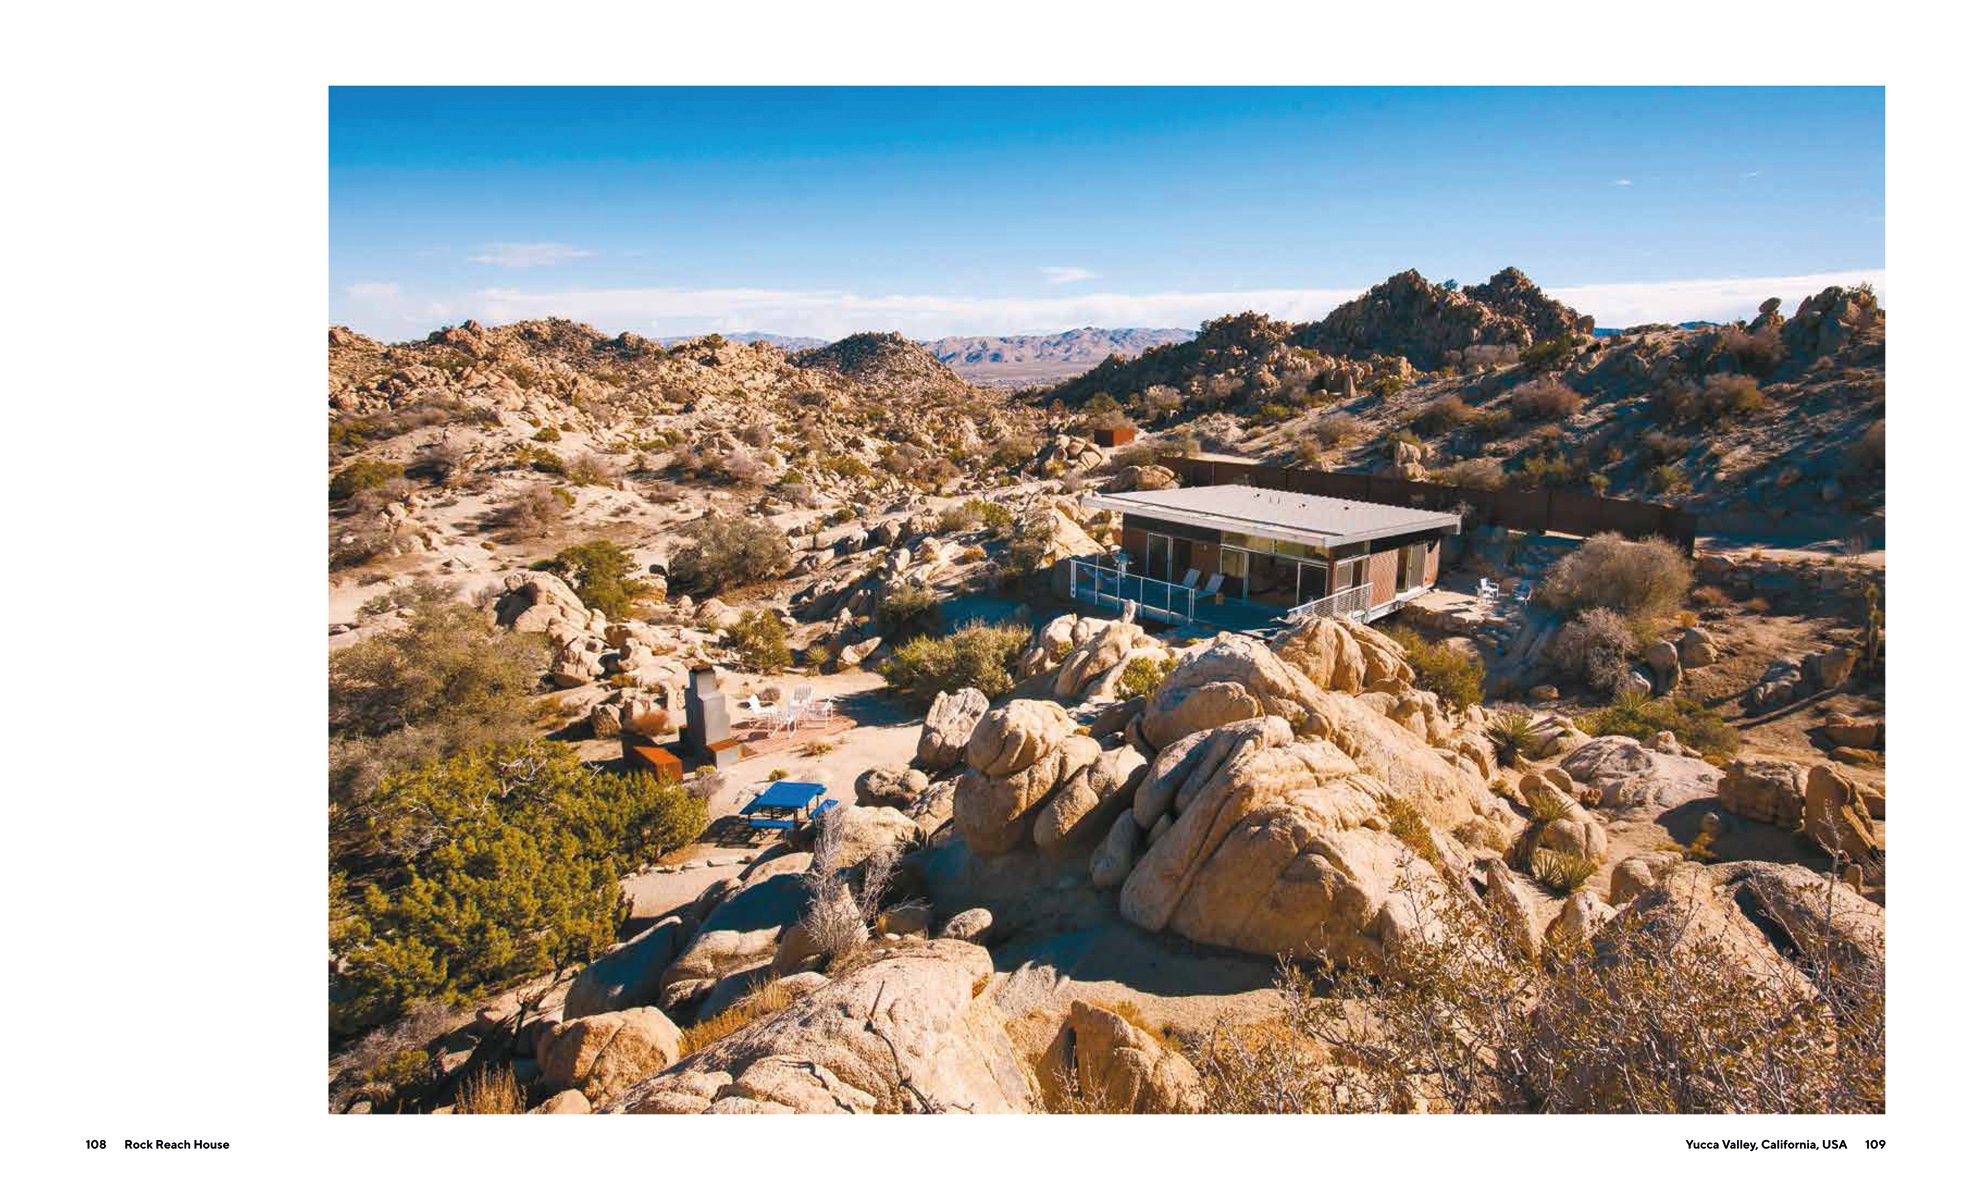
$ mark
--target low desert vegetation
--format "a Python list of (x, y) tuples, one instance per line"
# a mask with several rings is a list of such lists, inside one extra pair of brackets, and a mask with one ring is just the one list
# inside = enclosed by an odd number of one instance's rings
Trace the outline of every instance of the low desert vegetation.
[(387, 485), (403, 478), (405, 473), (401, 465), (374, 459), (355, 459), (331, 477), (328, 496), (331, 502), (340, 502), (348, 500), (360, 493)]
[(1715, 713), (1688, 697), (1654, 697), (1638, 691), (1617, 691), (1609, 705), (1584, 715), (1575, 722), (1582, 730), (1596, 736), (1617, 735), (1646, 739), (1662, 731), (1670, 732), (1679, 743), (1696, 750), (1709, 759), (1723, 761), (1736, 753), (1741, 739), (1739, 733)]
[(1016, 665), (1030, 634), (1023, 625), (972, 623), (942, 637), (919, 636), (905, 643), (879, 668), (891, 687), (927, 707), (939, 692), (972, 687), (993, 698), (1011, 689)]
[(1612, 609), (1629, 618), (1658, 618), (1680, 609), (1693, 581), (1691, 566), (1683, 554), (1668, 542), (1654, 537), (1632, 542), (1613, 532), (1594, 535), (1557, 563), (1545, 578), (1541, 599), (1554, 607), (1570, 611), (1598, 607)]
[(713, 596), (734, 587), (778, 577), (786, 572), (792, 560), (786, 537), (770, 524), (741, 517), (729, 517), (713, 511), (698, 517), (680, 529), (688, 542), (671, 558), (669, 579), (677, 590), (701, 596)]
[(660, 784), (647, 774), (609, 775), (582, 763), (570, 746), (537, 741), (481, 746), (388, 775), (353, 815), (361, 835), (331, 860), (331, 1028), (344, 1033), (374, 1027), (421, 1000), (458, 1005), (512, 983), (592, 959), (614, 939), (621, 902), (618, 880), (629, 868), (694, 839), (707, 824), (705, 801), (679, 786)]
[(1416, 674), (1418, 687), (1437, 693), (1443, 703), (1449, 707), (1460, 708), (1479, 702), (1483, 697), (1485, 678), (1484, 662), (1477, 654), (1427, 639), (1413, 629), (1402, 625), (1393, 625), (1388, 633), (1402, 648)]
[(1882, 1111), (1885, 1100), (1886, 993), (1880, 966), (1849, 952), (1834, 925), (1799, 929), (1792, 962), (1763, 967), (1685, 918), (1674, 904), (1648, 912), (1624, 912), (1597, 933), (1592, 944), (1549, 946), (1536, 957), (1498, 908), (1463, 898), (1443, 907), (1442, 936), (1401, 939), (1375, 973), (1324, 965), (1282, 967), (1277, 987), (1281, 1016), (1257, 1026), (1222, 1025), (1186, 1046), (1204, 1081), (1207, 1111), (1332, 1113), (1451, 1112), (1817, 1113)]
[(1548, 648), (1548, 658), (1564, 674), (1606, 694), (1613, 694), (1622, 689), (1627, 681), (1640, 643), (1629, 621), (1612, 608), (1596, 607), (1581, 611), (1558, 630)]
[(1537, 378), (1517, 386), (1508, 393), (1506, 399), (1513, 415), (1521, 421), (1560, 421), (1579, 413), (1584, 403), (1583, 397), (1573, 389), (1555, 379)]
[(788, 627), (778, 614), (768, 608), (742, 613), (729, 632), (741, 668), (751, 672), (769, 674), (786, 670), (792, 663), (792, 654), (788, 645)]
[(938, 597), (931, 590), (920, 585), (910, 584), (896, 589), (880, 601), (877, 612), (878, 623), (888, 637), (893, 641), (919, 634), (928, 634), (936, 629), (939, 619)]
[(1116, 685), (1115, 692), (1118, 699), (1126, 700), (1149, 695), (1160, 685), (1172, 666), (1169, 660), (1145, 655), (1141, 655), (1131, 659), (1125, 667)]
[(562, 576), (586, 605), (599, 610), (614, 619), (623, 619), (632, 615), (639, 600), (649, 592), (651, 585), (639, 574), (636, 562), (624, 548), (607, 539), (596, 539), (565, 548), (544, 564), (544, 568)]

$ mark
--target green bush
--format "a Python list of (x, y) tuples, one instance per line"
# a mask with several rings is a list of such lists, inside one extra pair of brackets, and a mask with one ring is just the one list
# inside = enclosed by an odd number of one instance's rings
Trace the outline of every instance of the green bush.
[(1708, 758), (1725, 759), (1736, 753), (1740, 740), (1739, 732), (1697, 701), (1683, 697), (1664, 697), (1652, 699), (1637, 690), (1617, 694), (1609, 706), (1584, 715), (1575, 722), (1583, 731), (1595, 736), (1621, 735), (1643, 740), (1661, 731), (1670, 731), (1681, 744), (1696, 750)]
[(1580, 411), (1584, 403), (1583, 398), (1571, 388), (1557, 380), (1541, 378), (1523, 383), (1507, 394), (1507, 401), (1514, 416), (1522, 420), (1558, 420), (1573, 416)]
[(960, 504), (945, 508), (939, 515), (939, 531), (950, 533), (984, 528), (994, 533), (1002, 533), (1012, 528), (1015, 523), (1015, 517), (1011, 509), (1000, 503), (973, 496)]
[(1489, 729), (1488, 734), (1501, 764), (1510, 766), (1530, 759), (1539, 742), (1531, 715), (1524, 712), (1512, 712), (1504, 715)]
[(1153, 693), (1171, 669), (1171, 661), (1150, 656), (1138, 656), (1129, 661), (1118, 681), (1116, 689), (1117, 698), (1125, 700)]
[(638, 599), (648, 592), (649, 584), (638, 575), (636, 563), (622, 547), (606, 539), (598, 539), (564, 548), (545, 564), (545, 568), (562, 576), (586, 605), (600, 610), (613, 619), (622, 619), (631, 615)]
[(1572, 362), (1576, 355), (1576, 343), (1571, 336), (1536, 341), (1521, 352), (1519, 361), (1521, 365), (1531, 371), (1542, 372), (1559, 369)]
[(1024, 626), (1013, 623), (991, 624), (971, 623), (940, 639), (921, 635), (904, 644), (879, 668), (890, 686), (926, 706), (940, 693), (973, 686), (991, 698), (1007, 692), (1014, 684), (1014, 672), (1030, 634)]
[(740, 664), (746, 670), (759, 673), (771, 673), (784, 670), (792, 664), (792, 655), (787, 644), (787, 626), (773, 610), (762, 609), (743, 613), (730, 631)]
[(1539, 848), (1532, 852), (1529, 862), (1529, 872), (1536, 881), (1553, 891), (1562, 894), (1571, 894), (1579, 890), (1595, 874), (1597, 867), (1594, 861), (1574, 854)]
[(533, 437), (534, 441), (542, 443), (558, 443), (562, 438), (561, 430), (554, 426), (546, 426), (536, 431)]
[(696, 838), (706, 823), (705, 801), (644, 774), (610, 776), (591, 769), (566, 745), (538, 742), (479, 748), (385, 778), (371, 806), (385, 860), (363, 864), (367, 880), (331, 931), (331, 949), (337, 960), (331, 1003), (331, 1028), (344, 1032), (375, 1026), (421, 1000), (464, 1003), (503, 986), (588, 959), (612, 943), (621, 901), (618, 877), (639, 862)]
[(922, 586), (911, 584), (898, 589), (883, 599), (878, 606), (878, 621), (885, 634), (893, 641), (912, 634), (928, 633), (936, 627), (938, 620), (938, 602), (934, 593)]
[(1401, 645), (1417, 677), (1417, 686), (1437, 693), (1445, 703), (1461, 708), (1479, 702), (1483, 696), (1485, 672), (1482, 660), (1476, 654), (1427, 640), (1409, 627), (1397, 625), (1390, 630), (1390, 636)]
[(372, 459), (357, 459), (332, 476), (329, 486), (329, 499), (333, 502), (341, 502), (359, 493), (383, 486), (404, 476), (404, 468), (398, 464)]
[(681, 533), (690, 540), (671, 560), (669, 578), (675, 589), (703, 597), (713, 595), (732, 587), (776, 577), (786, 571), (792, 559), (785, 535), (769, 524), (740, 517), (730, 517), (711, 511), (682, 526)]

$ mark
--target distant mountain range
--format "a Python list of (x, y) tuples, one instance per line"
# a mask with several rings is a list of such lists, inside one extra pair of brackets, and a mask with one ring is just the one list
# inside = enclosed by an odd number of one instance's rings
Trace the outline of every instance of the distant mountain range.
[(1188, 340), (1197, 335), (1194, 329), (1160, 328), (1107, 329), (1084, 327), (1050, 335), (956, 336), (925, 342), (926, 348), (961, 377), (976, 384), (1003, 386), (1046, 385), (1078, 375), (1114, 355), (1130, 360), (1150, 348)]
[[(954, 336), (919, 343), (960, 377), (974, 384), (1003, 387), (1045, 386), (1079, 375), (1113, 355), (1130, 360), (1150, 348), (1189, 340), (1197, 335), (1194, 329), (1160, 328), (1105, 329), (1085, 327), (1048, 335)], [(747, 344), (763, 341), (792, 353), (814, 350), (830, 344), (826, 339), (780, 335), (754, 331), (723, 333), (725, 339)], [(703, 335), (662, 337), (657, 340), (668, 347)]]

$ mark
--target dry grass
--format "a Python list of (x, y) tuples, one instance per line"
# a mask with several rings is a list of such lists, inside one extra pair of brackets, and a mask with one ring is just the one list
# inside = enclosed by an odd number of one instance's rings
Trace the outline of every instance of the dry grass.
[(527, 1111), (524, 1095), (509, 1067), (495, 1068), (488, 1065), (464, 1081), (459, 1088), (454, 1106), (454, 1113), (468, 1115), (519, 1114)]
[(681, 1030), (680, 1057), (695, 1053), (739, 1030), (790, 1006), (796, 998), (795, 993), (780, 979), (760, 982), (742, 999), (711, 1018)]

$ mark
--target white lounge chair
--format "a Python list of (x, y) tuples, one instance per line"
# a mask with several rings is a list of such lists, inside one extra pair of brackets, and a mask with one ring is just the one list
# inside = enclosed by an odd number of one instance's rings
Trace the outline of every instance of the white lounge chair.
[(1185, 589), (1191, 589), (1196, 587), (1201, 574), (1199, 569), (1194, 568), (1189, 570), (1182, 580), (1179, 586)]
[(740, 705), (742, 713), (746, 718), (756, 722), (765, 720), (780, 713), (778, 706), (770, 703), (762, 703), (755, 695), (748, 695), (741, 700)]
[(1500, 588), (1487, 577), (1481, 577), (1478, 582), (1477, 591), (1480, 598), (1489, 601), (1495, 600), (1500, 594)]

